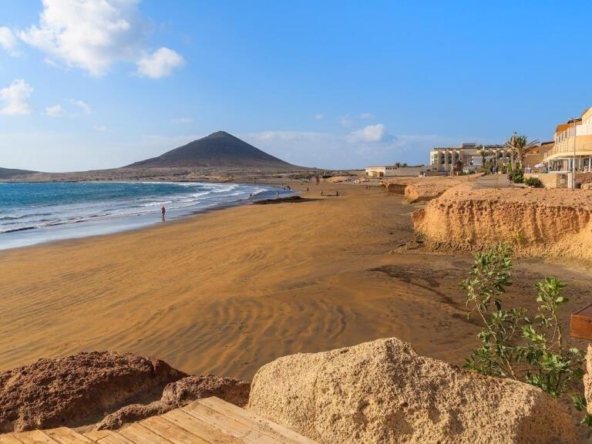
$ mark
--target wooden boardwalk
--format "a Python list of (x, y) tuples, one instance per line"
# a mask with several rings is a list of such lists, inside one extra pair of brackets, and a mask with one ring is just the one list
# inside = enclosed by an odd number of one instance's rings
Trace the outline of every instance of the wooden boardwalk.
[(0, 444), (28, 444), (32, 443), (47, 444), (71, 444), (88, 443), (115, 444), (235, 444), (239, 443), (262, 444), (284, 443), (289, 444), (314, 444), (315, 442), (295, 432), (217, 398), (213, 397), (196, 401), (183, 408), (177, 409), (160, 416), (151, 417), (116, 431), (94, 431), (82, 434), (65, 427), (54, 429), (0, 435)]

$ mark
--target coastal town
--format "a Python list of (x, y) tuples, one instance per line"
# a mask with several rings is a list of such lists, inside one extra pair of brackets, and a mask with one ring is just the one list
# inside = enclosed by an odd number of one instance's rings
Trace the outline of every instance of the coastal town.
[[(530, 143), (526, 140), (522, 146), (513, 146), (513, 135), (508, 138), (508, 142), (495, 145), (485, 145), (474, 142), (464, 143), (457, 147), (433, 148), (430, 152), (429, 164), (418, 168), (429, 175), (442, 173), (452, 175), (467, 174), (485, 171), (505, 174), (516, 156), (520, 157), (521, 166), (526, 174), (534, 174), (549, 188), (565, 187), (569, 188), (587, 183), (592, 179), (583, 174), (592, 172), (592, 106), (577, 117), (557, 125), (552, 141)], [(394, 165), (365, 167), (366, 174), (371, 177), (383, 177), (396, 176), (408, 172), (397, 172), (400, 166)], [(546, 174), (555, 175), (550, 177)]]
[(558, 5), (554, 2), (314, 1), (2, 0), (0, 32), (0, 444), (592, 444), (592, 97), (589, 84), (591, 7), (585, 0)]

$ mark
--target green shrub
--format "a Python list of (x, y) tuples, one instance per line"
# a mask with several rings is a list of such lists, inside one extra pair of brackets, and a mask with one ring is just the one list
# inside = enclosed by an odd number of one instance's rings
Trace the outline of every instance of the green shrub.
[(540, 179), (539, 179), (535, 177), (529, 177), (524, 180), (524, 184), (525, 184), (530, 187), (537, 188), (543, 188), (543, 184)]
[[(464, 367), (487, 376), (507, 377), (534, 385), (556, 398), (569, 397), (578, 409), (585, 410), (585, 399), (576, 387), (583, 375), (584, 353), (576, 347), (567, 347), (559, 319), (559, 309), (569, 301), (563, 294), (566, 284), (554, 278), (547, 278), (535, 285), (536, 291), (537, 313), (528, 316), (528, 309), (522, 308), (502, 309), (501, 297), (511, 283), (512, 266), (511, 259), (513, 252), (511, 246), (500, 243), (488, 251), (477, 253), (468, 278), (461, 282), (461, 286), (467, 293), (467, 306), (471, 309), (469, 316), (476, 312), (483, 323), (483, 328), (478, 337), (482, 344), (480, 348), (473, 350)], [(583, 423), (592, 424), (592, 417), (586, 414)]]
[(524, 175), (522, 169), (518, 168), (515, 168), (512, 172), (512, 181), (515, 183), (523, 183), (524, 179)]

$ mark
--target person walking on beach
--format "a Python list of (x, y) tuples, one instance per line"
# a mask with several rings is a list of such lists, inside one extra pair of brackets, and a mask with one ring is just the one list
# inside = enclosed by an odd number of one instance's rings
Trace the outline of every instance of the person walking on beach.
[(164, 205), (163, 205), (161, 209), (162, 219), (164, 221), (165, 221), (165, 217), (166, 209)]

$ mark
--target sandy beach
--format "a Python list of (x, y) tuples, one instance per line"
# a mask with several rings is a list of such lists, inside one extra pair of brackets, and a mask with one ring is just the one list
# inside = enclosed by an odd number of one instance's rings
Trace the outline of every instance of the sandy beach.
[[(250, 379), (260, 366), (285, 354), (319, 351), (392, 336), (411, 342), (419, 353), (460, 365), (477, 342), (478, 325), (467, 319), (463, 295), (458, 285), (468, 272), (472, 259), (470, 255), (434, 254), (400, 247), (414, 238), (410, 213), (418, 207), (403, 203), (402, 196), (385, 194), (378, 186), (368, 190), (363, 186), (322, 184), (302, 193), (307, 202), (231, 208), (132, 232), (67, 241), (0, 252), (0, 290), (0, 369), (7, 369), (46, 357), (64, 356), (83, 350), (111, 350), (159, 357), (178, 369), (194, 374), (213, 374)], [(515, 284), (507, 299), (531, 306), (533, 283), (547, 274), (569, 281), (567, 292), (573, 311), (585, 304), (587, 283), (586, 272), (530, 259), (517, 261)], [(340, 197), (320, 197), (321, 188), (328, 194), (339, 190)]]

